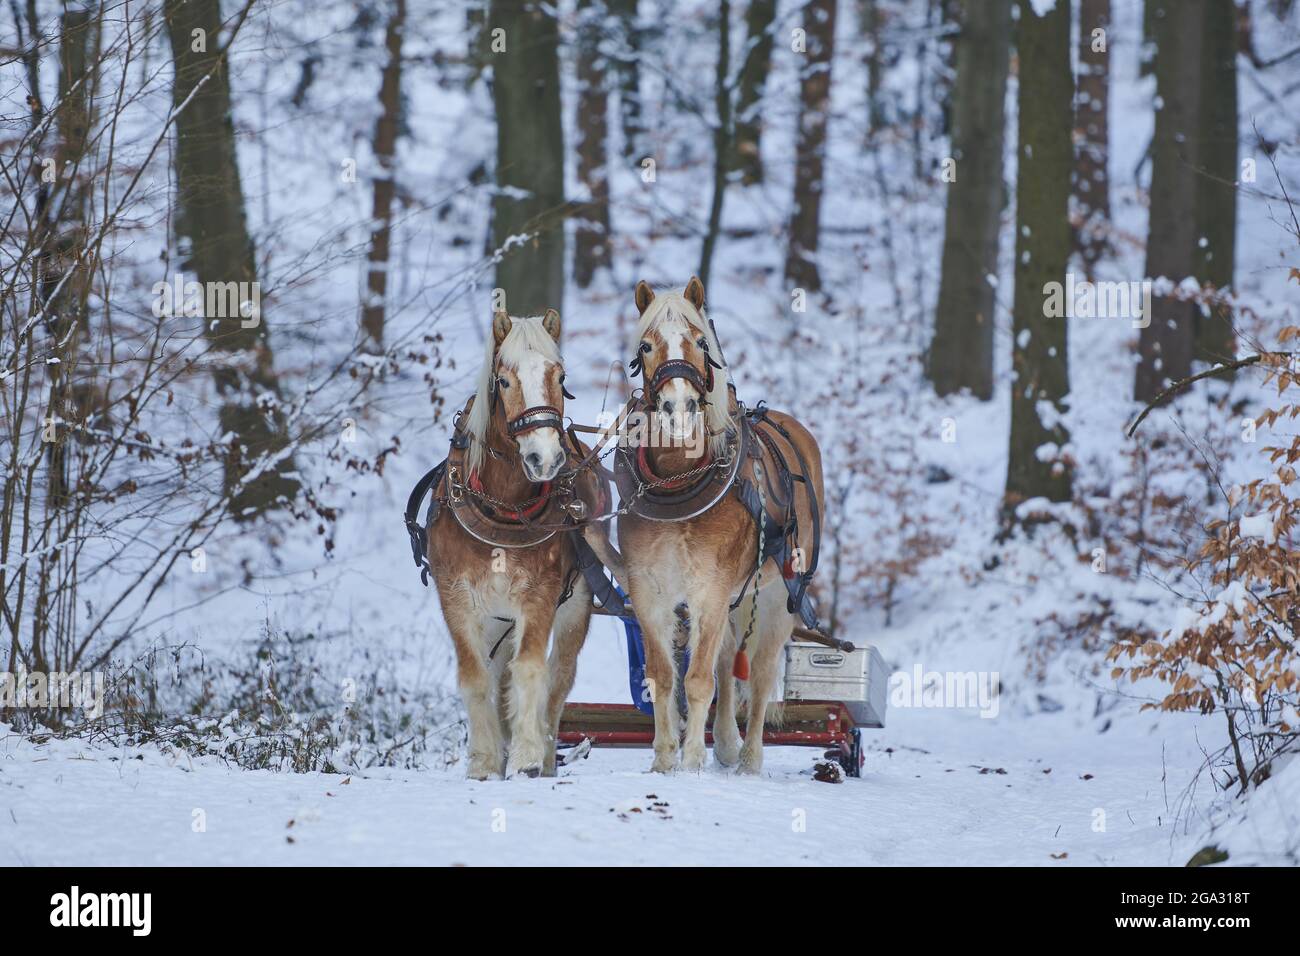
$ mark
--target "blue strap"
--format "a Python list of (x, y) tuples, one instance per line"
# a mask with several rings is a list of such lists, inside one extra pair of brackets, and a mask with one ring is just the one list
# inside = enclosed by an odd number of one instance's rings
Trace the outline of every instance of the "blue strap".
[[(639, 711), (652, 716), (654, 712), (653, 706), (645, 676), (645, 655), (641, 628), (635, 617), (629, 614), (621, 618), (625, 631), (628, 656), (629, 686), (632, 703)], [(626, 604), (626, 596), (623, 591), (615, 586), (619, 596)]]

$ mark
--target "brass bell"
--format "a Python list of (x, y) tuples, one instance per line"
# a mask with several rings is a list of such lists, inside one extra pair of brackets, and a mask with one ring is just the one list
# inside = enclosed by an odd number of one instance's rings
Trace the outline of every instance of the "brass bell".
[(579, 498), (575, 498), (563, 504), (563, 510), (571, 517), (575, 520), (580, 521), (587, 517), (588, 509), (586, 503)]

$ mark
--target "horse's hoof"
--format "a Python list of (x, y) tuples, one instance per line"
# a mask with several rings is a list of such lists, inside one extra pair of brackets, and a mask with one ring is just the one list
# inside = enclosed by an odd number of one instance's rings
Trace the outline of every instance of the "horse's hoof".
[(664, 755), (656, 756), (651, 767), (651, 772), (657, 773), (670, 774), (676, 769), (676, 761), (674, 756)]
[(693, 772), (697, 772), (702, 770), (706, 761), (706, 754), (704, 749), (701, 745), (697, 751), (693, 748), (688, 748), (683, 754), (681, 766), (684, 771)]
[(507, 776), (511, 778), (523, 776), (532, 779), (541, 777), (543, 768), (539, 765), (531, 765), (508, 771)]
[(743, 774), (756, 775), (761, 773), (763, 764), (763, 760), (762, 755), (752, 756), (742, 753), (740, 760), (736, 768), (736, 773)]
[(740, 742), (724, 742), (715, 740), (713, 751), (715, 760), (720, 766), (728, 768), (735, 767), (739, 760), (741, 746)]

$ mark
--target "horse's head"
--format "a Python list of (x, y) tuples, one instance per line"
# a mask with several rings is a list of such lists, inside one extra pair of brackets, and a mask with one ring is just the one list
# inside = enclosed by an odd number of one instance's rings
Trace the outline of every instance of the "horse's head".
[(561, 332), (560, 316), (553, 308), (540, 317), (513, 318), (503, 311), (495, 312), (492, 331), (494, 346), (491, 368), (490, 391), (503, 408), (507, 434), (518, 446), (523, 471), (529, 480), (539, 482), (552, 480), (565, 464), (566, 456), (561, 437), (565, 397), (569, 397), (564, 385), (565, 376), (558, 345)]
[(659, 425), (675, 440), (686, 440), (705, 422), (704, 410), (721, 394), (722, 414), (726, 415), (725, 371), (715, 355), (716, 343), (703, 310), (704, 290), (699, 279), (693, 276), (682, 292), (661, 294), (658, 299), (646, 281), (639, 282), (635, 291), (635, 302), (641, 317), (638, 327), (637, 352), (631, 367), (643, 373), (646, 399), (659, 417)]

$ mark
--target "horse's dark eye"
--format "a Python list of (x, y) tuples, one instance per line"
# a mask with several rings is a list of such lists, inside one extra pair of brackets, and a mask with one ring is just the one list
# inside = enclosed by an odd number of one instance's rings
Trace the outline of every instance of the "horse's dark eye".
[(708, 347), (706, 338), (702, 336), (698, 338), (696, 343), (699, 348), (707, 352)]
[(508, 388), (509, 384), (508, 380), (504, 377), (498, 377), (497, 382), (499, 388), (503, 390)]
[(648, 354), (652, 351), (652, 347), (650, 343), (643, 341), (640, 345), (640, 352), (644, 354)]

